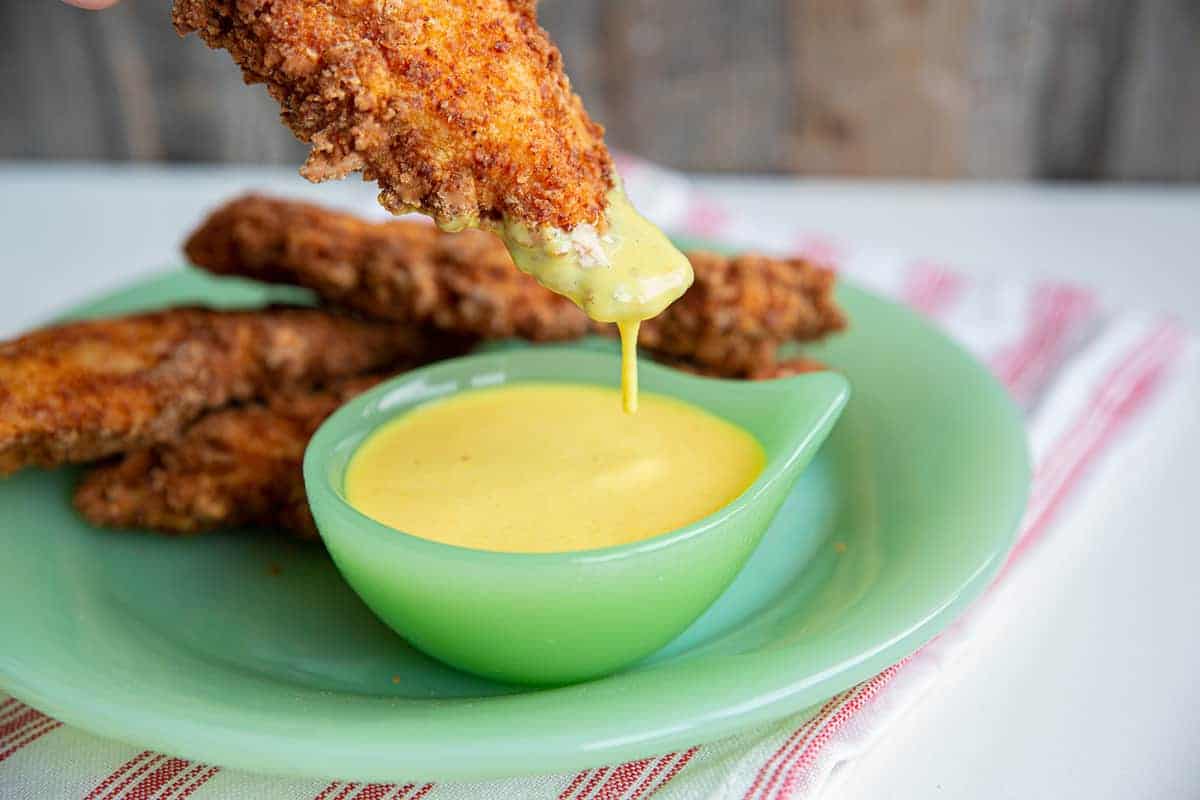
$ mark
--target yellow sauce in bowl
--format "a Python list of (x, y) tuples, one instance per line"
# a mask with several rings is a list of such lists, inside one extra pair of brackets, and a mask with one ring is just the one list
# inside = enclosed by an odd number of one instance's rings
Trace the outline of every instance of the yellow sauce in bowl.
[(615, 389), (588, 385), (528, 383), (464, 393), (425, 405), (381, 427), (354, 453), (343, 484), (348, 503), (381, 523), (419, 537), (463, 547), (504, 552), (559, 552), (615, 546), (653, 537), (702, 519), (735, 499), (760, 475), (766, 461), (762, 446), (748, 432), (695, 406), (660, 395), (646, 395), (636, 417), (621, 413)]

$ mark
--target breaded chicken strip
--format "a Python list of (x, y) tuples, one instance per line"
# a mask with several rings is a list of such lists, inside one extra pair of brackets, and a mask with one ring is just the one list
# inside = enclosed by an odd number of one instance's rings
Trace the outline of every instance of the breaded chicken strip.
[(730, 378), (755, 381), (771, 380), (827, 370), (827, 365), (814, 359), (800, 356), (774, 361), (769, 365), (764, 365), (745, 375), (731, 376), (722, 372), (689, 361), (660, 356), (655, 360), (664, 365), (699, 376), (718, 378)]
[(707, 367), (712, 373), (729, 377), (751, 378), (774, 373), (779, 345), (789, 341), (813, 341), (845, 328), (846, 318), (834, 299), (835, 273), (801, 258), (776, 258), (754, 253), (728, 256), (701, 250), (687, 253), (697, 277), (691, 289), (660, 315), (642, 323), (639, 344), (654, 353), (679, 358)]
[(771, 380), (790, 377), (808, 373), (829, 370), (828, 366), (817, 360), (801, 356), (797, 356), (779, 361), (770, 368), (748, 375), (747, 380)]
[[(211, 412), (190, 426), (179, 439), (126, 454), (114, 463), (93, 467), (76, 487), (74, 505), (89, 522), (102, 527), (145, 529), (174, 535), (193, 534), (226, 527), (255, 526), (282, 530), (299, 539), (317, 539), (317, 533), (306, 499), (302, 470), (303, 454), (308, 441), (326, 417), (344, 403), (377, 383), (378, 376), (339, 381), (325, 390), (292, 390), (272, 393), (266, 400)], [(800, 359), (781, 363), (755, 377), (764, 380), (823, 368), (815, 362)], [(703, 375), (704, 369), (678, 361), (673, 366)]]
[(220, 528), (252, 525), (281, 529), (301, 539), (315, 539), (317, 534), (306, 499), (302, 473), (303, 454), (308, 441), (324, 419), (345, 402), (379, 382), (379, 376), (343, 380), (322, 391), (302, 389), (271, 393), (265, 400), (209, 413), (191, 425), (179, 439), (126, 454), (119, 461), (90, 469), (76, 489), (74, 503), (81, 514), (93, 524), (109, 527), (149, 529), (171, 534), (192, 534)]
[(324, 302), (350, 309), (373, 318), (432, 325), (438, 329), (490, 338), (520, 337), (536, 341), (572, 339), (586, 334), (589, 320), (571, 301), (546, 289), (516, 269), (504, 246), (493, 236), (476, 230), (447, 235), (430, 225), (412, 221), (371, 222), (355, 216), (304, 203), (251, 195), (233, 200), (216, 210), (187, 240), (184, 251), (190, 262), (216, 274), (242, 276), (268, 282), (300, 285), (315, 290)]
[(561, 55), (537, 23), (535, 0), (175, 0), (173, 20), (180, 35), (197, 32), (210, 47), (226, 49), (241, 67), (247, 83), (264, 83), (281, 106), (283, 123), (313, 148), (301, 173), (314, 182), (342, 177), (355, 170), (380, 184), (380, 202), (395, 214), (418, 209), (449, 229), (508, 219), (531, 229), (550, 227), (568, 232), (582, 223), (601, 226), (614, 173), (601, 127), (590, 120), (563, 71)]
[[(590, 324), (576, 306), (515, 269), (502, 243), (477, 231), (449, 235), (422, 223), (401, 220), (377, 223), (314, 205), (249, 195), (235, 200), (215, 211), (188, 239), (184, 249), (191, 263), (212, 272), (313, 288), (325, 301), (374, 317), (432, 324), (442, 329), (488, 337), (518, 336), (534, 340), (568, 339), (582, 335)], [(747, 378), (774, 369), (777, 346), (788, 340), (813, 340), (845, 327), (845, 318), (834, 299), (835, 274), (802, 259), (781, 259), (751, 254), (730, 257), (704, 252), (689, 253), (696, 282), (674, 305), (641, 325), (640, 344), (658, 354), (692, 361), (719, 375)], [(594, 329), (611, 335), (613, 326), (599, 325)]]
[(316, 309), (279, 308), (249, 311), (220, 311), (197, 308), (180, 308), (111, 319), (77, 322), (45, 328), (0, 345), (0, 475), (28, 465), (50, 466), (91, 460), (172, 438), (204, 411), (288, 385), (315, 385), (341, 376), (362, 374), (427, 352), (428, 336), (402, 324), (363, 321)]

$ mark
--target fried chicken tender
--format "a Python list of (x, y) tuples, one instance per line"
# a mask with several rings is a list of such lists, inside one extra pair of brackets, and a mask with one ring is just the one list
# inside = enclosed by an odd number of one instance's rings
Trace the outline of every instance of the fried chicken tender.
[[(326, 301), (373, 317), (431, 324), (442, 329), (492, 338), (514, 336), (535, 340), (562, 340), (584, 335), (590, 323), (578, 308), (516, 269), (502, 244), (492, 236), (472, 231), (449, 235), (422, 223), (401, 220), (377, 223), (309, 204), (249, 195), (230, 202), (213, 213), (188, 239), (184, 249), (191, 263), (216, 274), (231, 274), (271, 282), (296, 284), (313, 289)], [(781, 259), (752, 254), (729, 257), (706, 252), (688, 254), (696, 275), (693, 287), (660, 315), (642, 323), (639, 343), (652, 352), (701, 364), (715, 375), (747, 378), (774, 368), (778, 346), (788, 340), (813, 340), (845, 327), (846, 321), (834, 298), (835, 274), (803, 259)], [(613, 326), (595, 323), (593, 330), (612, 335)]]
[(813, 341), (845, 328), (846, 318), (834, 299), (835, 273), (801, 258), (774, 258), (755, 253), (727, 256), (705, 251), (688, 252), (697, 279), (687, 293), (658, 316), (642, 323), (638, 344), (654, 353), (681, 358), (707, 368), (712, 374), (728, 377), (755, 377), (774, 373), (779, 345), (789, 341)]
[(731, 376), (713, 368), (684, 360), (674, 359), (667, 357), (657, 357), (655, 361), (685, 372), (706, 377), (723, 378), (733, 377), (753, 381), (771, 380), (827, 370), (828, 366), (818, 360), (799, 356), (774, 362), (761, 366), (743, 376)]
[(173, 21), (181, 36), (195, 31), (210, 47), (228, 50), (249, 83), (264, 83), (281, 106), (283, 122), (312, 149), (301, 174), (313, 181), (336, 179), (356, 170), (380, 185), (380, 202), (395, 214), (417, 209), (451, 229), (506, 219), (533, 228), (553, 227), (567, 232), (582, 223), (603, 226), (607, 192), (614, 186), (614, 172), (601, 127), (590, 119), (563, 72), (561, 54), (536, 22), (536, 0), (174, 0)]
[(174, 437), (204, 411), (260, 395), (277, 386), (318, 384), (341, 376), (361, 374), (426, 352), (429, 337), (407, 325), (359, 320), (317, 309), (279, 308), (249, 311), (221, 311), (198, 308), (178, 309), (47, 327), (0, 345), (0, 475), (28, 465), (50, 466), (92, 460)]
[(380, 375), (342, 380), (323, 390), (301, 389), (273, 392), (262, 401), (211, 412), (197, 421), (175, 440), (128, 453), (118, 461), (91, 469), (77, 487), (73, 501), (78, 511), (91, 523), (106, 527), (148, 529), (170, 534), (194, 534), (219, 528), (254, 525), (283, 530), (300, 539), (318, 538), (306, 498), (302, 473), (303, 454), (308, 441), (325, 418), (345, 402), (379, 382)]
[[(306, 499), (302, 470), (303, 453), (309, 440), (323, 421), (341, 405), (379, 382), (381, 376), (341, 380), (322, 390), (297, 389), (274, 392), (261, 401), (210, 412), (191, 425), (182, 436), (168, 442), (128, 453), (116, 461), (90, 469), (77, 487), (73, 500), (78, 511), (91, 523), (102, 527), (144, 529), (172, 535), (194, 534), (227, 527), (254, 526), (281, 530), (299, 539), (316, 539), (318, 535)], [(802, 358), (780, 362), (754, 379), (771, 379), (825, 368), (817, 362)], [(675, 360), (670, 366), (705, 375), (705, 368)]]
[(771, 380), (795, 376), (815, 372), (825, 371), (829, 369), (827, 365), (815, 359), (798, 356), (776, 362), (771, 368), (753, 372), (747, 376), (747, 380)]
[(300, 285), (315, 290), (324, 302), (351, 309), (372, 318), (433, 325), (439, 329), (490, 338), (519, 337), (537, 341), (572, 339), (586, 334), (589, 320), (571, 301), (546, 289), (515, 268), (505, 248), (494, 236), (477, 230), (448, 235), (430, 225), (412, 221), (373, 222), (310, 204), (250, 195), (233, 200), (215, 211), (187, 240), (184, 251), (190, 262), (216, 274), (238, 275), (268, 282)]

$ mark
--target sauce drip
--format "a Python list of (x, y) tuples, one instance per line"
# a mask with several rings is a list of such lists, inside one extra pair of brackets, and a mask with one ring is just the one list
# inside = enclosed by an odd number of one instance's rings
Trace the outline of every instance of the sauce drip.
[(622, 408), (626, 414), (636, 413), (638, 408), (638, 379), (636, 355), (637, 341), (641, 321), (617, 322), (620, 337), (621, 347), (621, 390)]
[(691, 264), (660, 230), (638, 213), (619, 186), (608, 194), (607, 227), (602, 231), (583, 223), (568, 233), (553, 228), (533, 231), (518, 223), (506, 223), (497, 230), (518, 267), (546, 287), (572, 300), (593, 320), (618, 323), (622, 337), (624, 406), (630, 412), (637, 409), (636, 362), (636, 329), (639, 322), (657, 315), (686, 291), (694, 279)]

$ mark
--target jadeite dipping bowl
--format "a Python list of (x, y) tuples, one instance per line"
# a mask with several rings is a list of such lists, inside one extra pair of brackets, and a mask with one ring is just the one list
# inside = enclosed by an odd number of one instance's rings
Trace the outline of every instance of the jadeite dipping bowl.
[(504, 553), (458, 547), (403, 533), (361, 514), (346, 501), (343, 479), (354, 452), (381, 425), (427, 402), (465, 391), (531, 381), (619, 385), (619, 359), (610, 353), (545, 347), (489, 353), (446, 361), (399, 376), (354, 399), (331, 416), (312, 438), (304, 458), (304, 481), (318, 529), (340, 573), (378, 617), (417, 648), (462, 670), (511, 683), (557, 685), (603, 676), (631, 664), (661, 648), (688, 627), (727, 588), (761, 538), (795, 481), (829, 434), (850, 392), (845, 378), (829, 371), (766, 382), (725, 381), (691, 376), (646, 362), (640, 367), (642, 391), (674, 396), (741, 426), (760, 441), (768, 457), (762, 474), (739, 498), (696, 523), (651, 538), (616, 547), (558, 553)]

